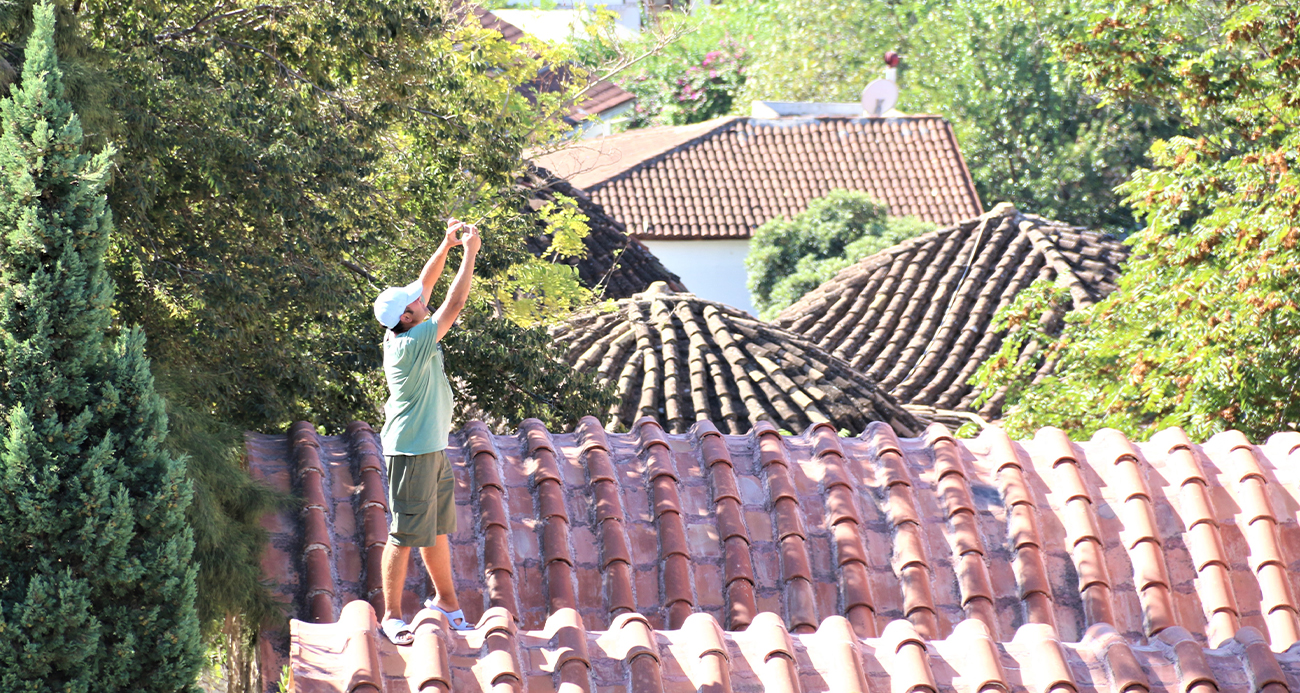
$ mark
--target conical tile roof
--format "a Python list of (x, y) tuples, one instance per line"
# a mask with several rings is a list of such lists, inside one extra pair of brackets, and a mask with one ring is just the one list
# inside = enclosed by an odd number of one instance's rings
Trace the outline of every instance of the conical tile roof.
[[(1000, 348), (1004, 334), (992, 329), (993, 316), (1038, 278), (1068, 286), (1072, 308), (1094, 304), (1115, 289), (1120, 267), (1129, 250), (1118, 240), (1105, 234), (1023, 213), (1005, 202), (984, 215), (915, 238), (864, 259), (847, 268), (782, 312), (773, 322), (851, 363), (903, 404), (972, 412), (978, 393), (967, 382), (982, 363)], [(1000, 412), (1004, 397), (996, 393), (978, 411), (993, 418)], [(1063, 312), (1049, 317), (1049, 323), (1059, 324)]]
[(563, 358), (580, 371), (597, 373), (601, 381), (615, 385), (618, 401), (606, 418), (610, 428), (625, 430), (642, 416), (654, 416), (673, 432), (683, 432), (699, 419), (715, 420), (729, 433), (746, 433), (757, 421), (769, 421), (784, 430), (800, 431), (816, 423), (827, 422), (837, 429), (859, 430), (872, 421), (884, 421), (903, 431), (920, 431), (919, 421), (853, 368), (802, 338), (757, 320), (742, 311), (689, 294), (673, 293), (658, 285), (650, 291), (617, 302), (614, 310), (583, 313), (552, 329), (552, 336), (563, 351)]

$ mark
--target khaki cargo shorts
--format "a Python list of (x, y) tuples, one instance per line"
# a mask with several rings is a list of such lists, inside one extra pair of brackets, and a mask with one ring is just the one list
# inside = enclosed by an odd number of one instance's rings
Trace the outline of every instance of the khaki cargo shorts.
[(389, 492), (388, 497), (391, 514), (389, 542), (399, 546), (433, 546), (438, 535), (455, 533), (456, 521), (454, 491), (455, 484), (449, 461), (443, 450), (419, 455), (401, 455), (385, 456), (389, 478)]

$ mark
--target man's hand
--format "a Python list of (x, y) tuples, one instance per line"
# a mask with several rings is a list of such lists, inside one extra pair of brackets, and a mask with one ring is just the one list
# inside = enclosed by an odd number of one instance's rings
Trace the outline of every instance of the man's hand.
[(458, 242), (464, 245), (466, 253), (471, 253), (476, 254), (481, 246), (481, 239), (477, 227), (472, 224), (463, 224), (464, 232)]
[(462, 240), (457, 237), (457, 232), (467, 226), (467, 224), (452, 217), (448, 222), (443, 243), (445, 247), (449, 248), (458, 246), (462, 244)]
[(434, 316), (437, 327), (437, 339), (441, 340), (456, 320), (466, 304), (471, 284), (476, 255), (481, 245), (481, 239), (476, 226), (472, 224), (465, 224), (459, 228), (464, 231), (459, 240), (463, 247), (464, 252), (461, 264), (445, 300)]

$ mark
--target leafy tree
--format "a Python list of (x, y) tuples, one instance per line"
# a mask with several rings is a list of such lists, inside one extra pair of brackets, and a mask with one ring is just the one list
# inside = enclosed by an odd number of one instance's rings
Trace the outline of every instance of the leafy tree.
[(109, 307), (114, 289), (103, 264), (113, 222), (104, 197), (114, 151), (85, 154), (80, 122), (65, 98), (53, 42), (55, 9), (45, 2), (35, 7), (35, 24), (25, 52), (21, 85), (0, 103), (0, 436), (4, 441), (0, 457), (0, 687), (7, 691), (185, 690), (193, 683), (201, 658), (192, 555), (194, 538), (184, 515), (191, 499), (184, 461), (166, 450), (167, 420), (161, 398), (154, 391), (142, 330), (114, 331)]
[(942, 114), (952, 123), (980, 197), (990, 205), (1003, 200), (1050, 218), (1123, 232), (1135, 228), (1135, 221), (1113, 189), (1141, 164), (1152, 139), (1174, 133), (1171, 114), (1154, 103), (1103, 104), (1086, 90), (1084, 81), (1053, 60), (1051, 51), (1040, 39), (1035, 19), (1008, 10), (1000, 0), (900, 0), (896, 2), (867, 2), (863, 0), (757, 0), (751, 3), (726, 4), (699, 12), (700, 29), (639, 73), (629, 73), (623, 84), (649, 104), (673, 102), (674, 83), (658, 74), (677, 74), (695, 64), (724, 37), (733, 37), (745, 51), (744, 77), (731, 101), (731, 113), (745, 113), (753, 100), (798, 101), (857, 101), (865, 85), (882, 76), (884, 52), (894, 50), (902, 53), (900, 111)]
[[(369, 304), (384, 285), (409, 282), (440, 238), (446, 216), (479, 221), (486, 241), (479, 261), (482, 295), (509, 300), (478, 302), (465, 329), (482, 329), (478, 340), (507, 330), (517, 334), (517, 358), (505, 363), (449, 354), (449, 371), (466, 373), (465, 387), (495, 388), (463, 394), (503, 422), (521, 412), (570, 417), (533, 403), (558, 395), (531, 388), (562, 385), (566, 396), (603, 397), (592, 379), (564, 371), (525, 327), (497, 324), (512, 312), (510, 302), (548, 295), (557, 307), (583, 299), (576, 277), (545, 273), (542, 287), (508, 275), (514, 267), (534, 261), (522, 241), (540, 229), (516, 183), (525, 166), (524, 148), (556, 138), (567, 105), (586, 77), (573, 69), (544, 91), (529, 90), (548, 66), (569, 57), (541, 44), (512, 45), (439, 0), (353, 0), (295, 5), (89, 0), (60, 8), (56, 36), (69, 78), (69, 96), (86, 119), (90, 141), (119, 143), (118, 170), (108, 195), (118, 223), (105, 263), (119, 290), (114, 308), (121, 323), (141, 325), (150, 336), (151, 364), (179, 426), (166, 445), (191, 454), (204, 621), (213, 628), (227, 611), (255, 613), (267, 604), (257, 589), (260, 533), (254, 518), (273, 500), (238, 468), (242, 429), (271, 430), (305, 418), (336, 431), (354, 418), (376, 421), (384, 392), (378, 371), (381, 331), (370, 315)], [(0, 48), (19, 44), (32, 30), (23, 3), (0, 4)], [(23, 55), (7, 49), (4, 60), (21, 67)], [(496, 292), (496, 283), (514, 281), (513, 292)]]
[[(1156, 6), (1129, 1), (1061, 0), (1023, 12), (1036, 13), (1059, 60), (1112, 103), (1138, 101), (1177, 111), (1188, 127), (1184, 134), (1155, 142), (1151, 150), (1152, 168), (1137, 171), (1121, 189), (1146, 225), (1132, 237), (1135, 255), (1111, 298), (1074, 317), (1057, 340), (1036, 330), (1034, 318), (1051, 302), (1051, 290), (1001, 316), (1013, 332), (1000, 357), (989, 362), (978, 376), (992, 386), (1009, 388), (1014, 396), (1007, 423), (1019, 433), (1050, 423), (1085, 434), (1108, 425), (1140, 438), (1166, 426), (1181, 425), (1198, 439), (1232, 426), (1258, 439), (1300, 422), (1300, 316), (1296, 313), (1300, 294), (1300, 185), (1296, 172), (1300, 138), (1300, 98), (1295, 89), (1300, 53), (1293, 36), (1300, 14), (1293, 4), (1267, 0), (1251, 3), (1210, 0), (1178, 0)], [(1047, 356), (1057, 361), (1054, 377), (1026, 384), (1015, 367), (1017, 348), (1033, 338), (1051, 346)]]
[(888, 217), (886, 206), (861, 192), (834, 189), (827, 196), (811, 201), (808, 209), (791, 219), (778, 217), (768, 221), (755, 231), (746, 260), (751, 297), (762, 318), (768, 320), (849, 265), (907, 239), (933, 229), (932, 225), (911, 217)]

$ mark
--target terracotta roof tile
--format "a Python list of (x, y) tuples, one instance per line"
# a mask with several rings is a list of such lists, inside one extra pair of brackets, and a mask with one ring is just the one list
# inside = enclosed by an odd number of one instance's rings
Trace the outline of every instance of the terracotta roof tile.
[[(967, 383), (977, 368), (1000, 348), (1004, 333), (992, 330), (992, 316), (1037, 278), (1068, 285), (1073, 306), (1091, 305), (1113, 291), (1127, 247), (1111, 237), (1022, 213), (1004, 202), (986, 214), (910, 240), (856, 262), (782, 312), (773, 323), (804, 337), (854, 366), (919, 415), (960, 424), (960, 417), (943, 419), (942, 410), (972, 411), (978, 393)], [(995, 392), (978, 412), (991, 419), (999, 413), (1005, 396)], [(1084, 265), (1083, 253), (1105, 256), (1107, 261), (1097, 266)], [(1064, 313), (1047, 316), (1046, 327), (1056, 329)]]
[(565, 149), (539, 156), (537, 162), (587, 191), (640, 239), (749, 238), (757, 227), (776, 216), (790, 217), (804, 210), (810, 201), (838, 188), (868, 192), (888, 205), (893, 215), (913, 215), (937, 223), (951, 223), (983, 212), (949, 124), (941, 117), (920, 115), (891, 118), (812, 118), (765, 120), (741, 117), (726, 117), (694, 125), (636, 130), (605, 138), (577, 142)]
[(615, 384), (618, 400), (606, 419), (612, 428), (627, 429), (643, 416), (654, 417), (675, 433), (683, 432), (697, 421), (711, 419), (729, 433), (746, 433), (755, 422), (769, 421), (786, 430), (799, 430), (824, 421), (836, 429), (858, 430), (869, 421), (884, 420), (904, 431), (919, 432), (920, 424), (915, 418), (877, 390), (873, 382), (812, 344), (730, 307), (685, 294), (664, 293), (657, 285), (650, 291), (619, 302), (613, 311), (594, 311), (578, 315), (550, 331), (569, 363), (582, 372), (594, 372), (601, 382)]
[[(580, 281), (589, 288), (604, 287), (600, 295), (605, 298), (625, 298), (644, 291), (655, 282), (664, 282), (674, 291), (685, 291), (680, 278), (671, 272), (639, 241), (627, 235), (624, 225), (607, 214), (605, 210), (585, 193), (546, 171), (534, 167), (519, 182), (529, 196), (528, 209), (534, 213), (560, 195), (573, 198), (587, 219), (589, 234), (584, 240), (587, 255), (580, 259), (570, 258), (563, 261), (577, 268)], [(539, 256), (546, 256), (551, 245), (551, 236), (544, 231), (526, 240), (529, 251)]]
[[(403, 602), (417, 634), (413, 647), (394, 648), (374, 629), (378, 562), (358, 559), (383, 548), (372, 525), (385, 520), (377, 435), (359, 422), (338, 436), (322, 436), (303, 422), (282, 435), (247, 434), (247, 453), (254, 474), (305, 499), (303, 505), (264, 522), (271, 532), (265, 568), (294, 619), (287, 634), (268, 624), (261, 645), (265, 690), (273, 690), (282, 663), (290, 665), (296, 690), (459, 691), (660, 690), (1028, 691), (1058, 693), (1284, 693), (1300, 682), (1300, 653), (1295, 652), (1294, 574), (1297, 518), (1281, 511), (1300, 490), (1296, 435), (1281, 433), (1259, 447), (1230, 432), (1197, 445), (1175, 428), (1137, 444), (1110, 430), (1073, 443), (1052, 428), (1017, 443), (991, 428), (974, 440), (958, 440), (937, 424), (918, 437), (899, 437), (886, 425), (873, 422), (861, 436), (841, 437), (825, 424), (788, 437), (764, 421), (746, 435), (723, 435), (707, 420), (676, 434), (645, 418), (629, 433), (611, 433), (589, 416), (572, 432), (555, 432), (527, 420), (514, 435), (497, 435), (476, 421), (453, 435), (448, 452), (457, 481), (460, 530), (451, 538), (459, 597), (478, 630), (455, 634), (441, 614), (420, 610), (417, 598), (429, 590), (423, 569), (411, 570)], [(1239, 501), (1252, 493), (1264, 499), (1249, 508)]]

